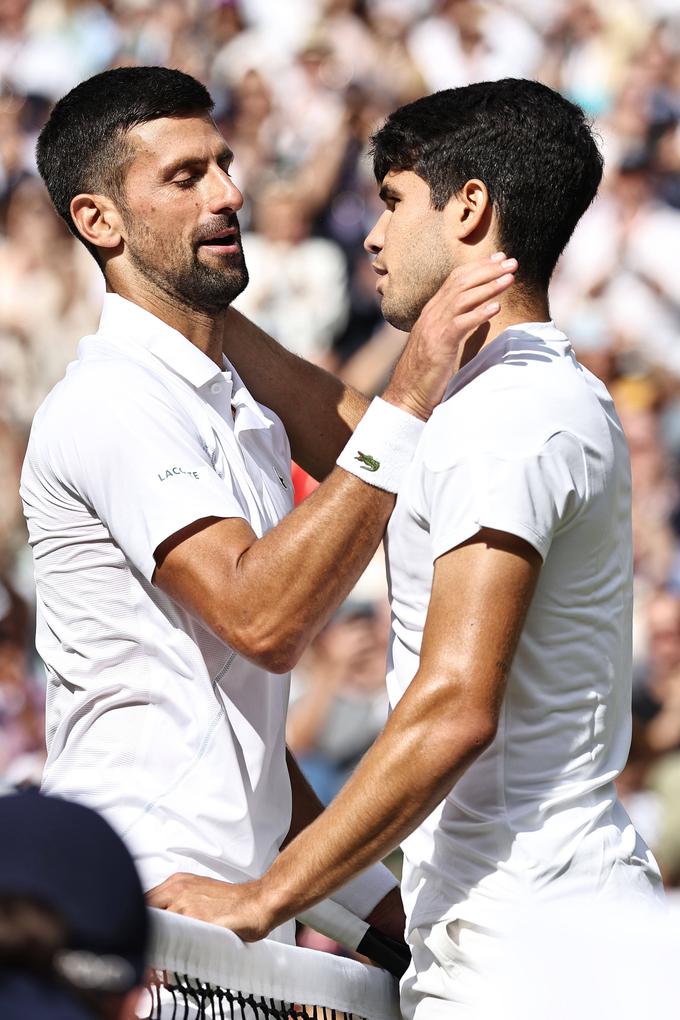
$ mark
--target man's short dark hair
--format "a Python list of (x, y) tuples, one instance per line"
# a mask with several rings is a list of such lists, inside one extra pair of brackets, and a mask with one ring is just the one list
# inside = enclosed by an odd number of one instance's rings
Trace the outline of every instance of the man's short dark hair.
[(518, 282), (529, 288), (546, 288), (558, 259), (579, 220), (592, 201), (601, 180), (603, 161), (583, 111), (553, 90), (537, 82), (520, 79), (508, 79), (441, 91), (395, 110), (372, 139), (375, 176), (380, 184), (389, 171), (412, 170), (429, 185), (433, 207), (442, 210), (470, 178), (484, 181), (499, 221), (499, 247), (519, 262)]
[[(75, 236), (83, 240), (71, 217), (70, 205), (73, 198), (80, 193), (103, 193), (125, 208), (124, 179), (133, 152), (125, 136), (135, 126), (161, 118), (210, 113), (214, 104), (206, 88), (194, 78), (178, 70), (156, 67), (126, 67), (105, 71), (78, 85), (56, 104), (38, 139), (37, 150), (38, 168), (57, 211)], [(83, 241), (96, 258), (95, 247)]]

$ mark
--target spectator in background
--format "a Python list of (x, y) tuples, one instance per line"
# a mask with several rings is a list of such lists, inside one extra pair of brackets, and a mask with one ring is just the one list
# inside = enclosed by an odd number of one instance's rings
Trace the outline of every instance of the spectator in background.
[(44, 757), (44, 707), (39, 688), (31, 676), (27, 652), (29, 645), (29, 608), (7, 579), (0, 579), (0, 775), (17, 786), (26, 782), (39, 783)]
[(384, 727), (388, 712), (388, 700), (384, 682), (385, 662), (389, 629), (389, 611), (387, 602), (361, 601), (349, 599), (340, 608), (326, 627), (315, 640), (293, 675), (290, 707), (285, 740), (320, 800), (327, 805), (348, 779), (358, 762)]
[(657, 855), (666, 886), (680, 891), (680, 725), (680, 594), (666, 589), (656, 589), (647, 599), (645, 606), (647, 658), (633, 691), (633, 739), (628, 763), (617, 784), (620, 795), (628, 811)]
[[(54, 212), (44, 187), (36, 178), (25, 176), (13, 189), (8, 200), (5, 219), (5, 236), (0, 241), (0, 351), (6, 344), (13, 361), (21, 361), (26, 390), (22, 394), (15, 389), (18, 400), (12, 410), (27, 423), (44, 395), (63, 375), (64, 365), (75, 357), (77, 343), (73, 339), (96, 329), (103, 292), (103, 282), (96, 268), (81, 246), (74, 247), (69, 233)], [(5, 371), (0, 366), (0, 379)]]
[(254, 232), (243, 235), (243, 245), (247, 255), (251, 283), (234, 303), (235, 307), (297, 354), (318, 363), (327, 363), (333, 342), (344, 324), (347, 314), (345, 261), (339, 248), (331, 240), (310, 237), (310, 223), (302, 195), (291, 186), (280, 183), (268, 187), (260, 193), (254, 207)]
[(0, 1016), (9, 1020), (131, 1020), (143, 986), (148, 924), (143, 892), (131, 856), (118, 836), (101, 817), (87, 807), (30, 792), (0, 796), (0, 939)]
[(633, 701), (634, 714), (644, 728), (645, 744), (653, 755), (680, 751), (680, 594), (665, 590), (657, 590), (647, 602), (647, 667), (634, 692)]

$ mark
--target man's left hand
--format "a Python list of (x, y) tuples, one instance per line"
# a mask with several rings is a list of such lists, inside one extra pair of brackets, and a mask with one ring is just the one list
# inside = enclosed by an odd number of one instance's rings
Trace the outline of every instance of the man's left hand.
[(243, 941), (250, 942), (265, 938), (276, 925), (272, 914), (264, 905), (263, 887), (260, 881), (232, 884), (210, 878), (184, 873), (176, 873), (147, 893), (147, 901), (150, 906), (168, 910), (227, 928), (236, 933)]

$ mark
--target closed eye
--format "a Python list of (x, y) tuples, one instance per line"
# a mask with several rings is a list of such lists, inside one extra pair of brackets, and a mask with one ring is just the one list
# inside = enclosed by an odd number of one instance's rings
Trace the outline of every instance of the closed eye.
[(188, 189), (194, 186), (200, 180), (200, 175), (195, 174), (188, 177), (175, 180), (173, 183), (178, 187), (182, 189)]

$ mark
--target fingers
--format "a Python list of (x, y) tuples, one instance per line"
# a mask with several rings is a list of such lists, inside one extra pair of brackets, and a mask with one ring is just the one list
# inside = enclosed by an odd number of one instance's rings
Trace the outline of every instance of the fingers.
[(506, 258), (502, 251), (489, 257), (478, 259), (457, 268), (453, 271), (443, 285), (442, 290), (446, 289), (465, 290), (494, 281), (508, 273), (514, 273), (518, 267), (518, 261), (514, 258)]
[(492, 303), (494, 299), (510, 287), (514, 281), (514, 273), (508, 272), (495, 279), (482, 285), (472, 287), (461, 292), (457, 304), (457, 310), (459, 314), (478, 308), (487, 303)]
[[(518, 264), (516, 259), (505, 257), (504, 253), (500, 252), (488, 258), (478, 260), (454, 270), (426, 306), (428, 315), (437, 316), (441, 314), (455, 317), (457, 328), (462, 327), (464, 321), (473, 323), (473, 328), (488, 320), (499, 311), (499, 303), (494, 300), (513, 284)], [(475, 313), (469, 321), (465, 319), (466, 313)]]
[(148, 891), (146, 894), (147, 905), (161, 909), (166, 909), (172, 898), (172, 892), (174, 881), (177, 876), (173, 875), (164, 882)]

